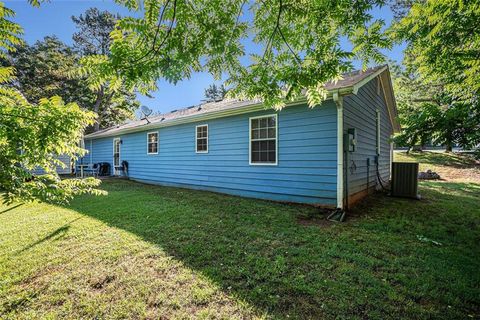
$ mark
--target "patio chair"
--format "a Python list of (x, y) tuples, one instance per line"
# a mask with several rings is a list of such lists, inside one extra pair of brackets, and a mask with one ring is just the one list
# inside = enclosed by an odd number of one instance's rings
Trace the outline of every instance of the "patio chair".
[(94, 168), (92, 164), (90, 163), (88, 164), (87, 164), (85, 168), (83, 170), (84, 176), (93, 176), (94, 174)]
[(111, 168), (110, 163), (106, 162), (100, 162), (99, 165), (99, 176), (109, 176), (111, 173)]
[(100, 172), (100, 165), (99, 163), (95, 163), (94, 165), (93, 163), (92, 170), (92, 174), (94, 177), (98, 177)]
[(90, 165), (82, 164), (76, 164), (76, 177), (82, 177), (82, 173), (83, 171), (83, 176), (86, 176), (88, 172), (89, 166)]

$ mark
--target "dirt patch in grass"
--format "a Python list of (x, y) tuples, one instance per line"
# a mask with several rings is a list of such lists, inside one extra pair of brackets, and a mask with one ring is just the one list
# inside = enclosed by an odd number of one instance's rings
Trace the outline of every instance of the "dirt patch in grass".
[(315, 226), (323, 228), (327, 228), (332, 226), (335, 222), (330, 221), (328, 220), (324, 217), (309, 217), (299, 216), (301, 217), (297, 217), (297, 223), (304, 226)]
[(443, 181), (451, 181), (480, 182), (480, 162), (470, 155), (458, 153), (452, 153), (438, 152), (425, 151), (421, 152), (412, 152), (408, 154), (405, 152), (394, 152), (394, 161), (416, 162), (420, 162), (420, 171), (432, 170), (438, 173)]
[(104, 275), (91, 279), (90, 280), (90, 284), (91, 288), (98, 290), (102, 289), (104, 286), (111, 282), (115, 280), (115, 276), (113, 275)]
[(468, 167), (456, 169), (457, 168), (451, 168), (443, 166), (441, 167), (437, 167), (436, 172), (441, 176), (442, 180), (451, 181), (463, 181), (476, 182), (480, 182), (480, 166), (476, 165), (474, 166)]
[(298, 213), (296, 219), (297, 223), (303, 226), (316, 226), (322, 228), (328, 228), (334, 225), (336, 222), (327, 219), (330, 214), (334, 212), (334, 209), (327, 208), (323, 207), (315, 207), (312, 211), (310, 206), (310, 210)]

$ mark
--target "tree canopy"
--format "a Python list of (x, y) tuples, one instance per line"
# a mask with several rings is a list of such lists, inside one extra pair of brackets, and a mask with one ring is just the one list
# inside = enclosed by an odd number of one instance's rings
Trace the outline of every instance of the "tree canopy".
[[(383, 57), (378, 48), (390, 46), (390, 41), (382, 32), (385, 22), (380, 19), (374, 19), (369, 11), (386, 3), (382, 0), (351, 0), (334, 2), (323, 0), (300, 1), (294, 0), (274, 0), (249, 2), (244, 0), (213, 0), (209, 1), (195, 0), (190, 1), (178, 0), (116, 0), (132, 10), (139, 10), (142, 6), (143, 18), (128, 17), (121, 19), (111, 34), (113, 40), (110, 56), (96, 55), (84, 58), (82, 72), (89, 75), (92, 86), (99, 87), (108, 83), (112, 89), (122, 84), (143, 92), (156, 89), (156, 80), (162, 78), (172, 83), (190, 77), (195, 71), (207, 71), (218, 80), (223, 75), (228, 77), (227, 85), (232, 88), (228, 94), (238, 97), (262, 99), (267, 107), (281, 108), (287, 100), (292, 100), (300, 96), (305, 89), (309, 103), (312, 107), (326, 96), (322, 84), (339, 78), (341, 74), (351, 69), (353, 57), (362, 60), (364, 64), (380, 62)], [(243, 41), (251, 41), (261, 48), (260, 53), (246, 52)], [(352, 50), (346, 50), (340, 44), (346, 38), (352, 45)], [(248, 60), (247, 66), (241, 63)]]
[(211, 84), (213, 85), (209, 85), (209, 87), (205, 89), (205, 93), (204, 93), (206, 101), (209, 102), (217, 101), (222, 100), (224, 99), (227, 93), (227, 91), (224, 85), (217, 86), (216, 84)]
[(417, 79), (404, 72), (400, 77), (395, 80), (395, 87), (400, 118), (403, 129), (401, 134), (395, 138), (398, 145), (410, 147), (417, 146), (424, 146), (431, 143), (445, 146), (447, 151), (452, 151), (453, 145), (459, 145), (465, 148), (473, 148), (480, 143), (480, 134), (479, 130), (480, 114), (476, 108), (472, 108), (470, 104), (460, 101), (455, 101), (444, 91), (440, 89), (432, 90), (434, 94), (430, 96), (426, 95), (420, 90), (425, 87), (418, 83)]
[[(95, 55), (110, 56), (110, 49), (112, 42), (110, 35), (120, 17), (107, 11), (101, 11), (96, 8), (90, 8), (84, 13), (78, 16), (72, 16), (72, 20), (75, 24), (78, 30), (73, 36), (74, 43), (74, 47), (81, 55), (86, 57)], [(123, 122), (127, 119), (134, 117), (134, 111), (139, 107), (139, 103), (136, 99), (136, 97), (132, 90), (128, 90), (123, 84), (119, 84), (115, 88), (111, 88), (107, 82), (99, 86), (88, 86), (93, 93), (94, 97), (89, 105), (89, 109), (95, 112), (98, 116), (92, 131), (97, 131), (102, 127), (106, 127)], [(82, 86), (88, 85), (83, 74), (76, 72), (71, 72), (77, 78), (83, 79)]]
[(399, 21), (393, 24), (391, 31), (391, 35), (396, 41), (407, 41), (406, 55), (411, 58), (410, 63), (414, 66), (423, 82), (441, 86), (453, 97), (459, 100), (469, 99), (473, 104), (477, 101), (480, 94), (480, 28), (478, 27), (480, 19), (480, 3), (476, 1), (450, 0), (420, 0), (408, 5), (409, 9)]
[(121, 16), (117, 14), (113, 14), (107, 11), (101, 11), (97, 8), (92, 7), (86, 10), (86, 12), (78, 16), (72, 16), (71, 18), (78, 30), (78, 31), (73, 34), (72, 38), (74, 42), (74, 46), (83, 56), (95, 54), (109, 55), (111, 42), (110, 33), (115, 27), (117, 21), (121, 19)]
[(107, 127), (121, 123), (130, 118), (134, 118), (134, 111), (138, 108), (139, 104), (134, 93), (127, 90), (123, 87), (116, 91), (110, 90), (104, 86), (99, 89), (92, 90), (83, 76), (78, 75), (75, 71), (78, 66), (79, 59), (83, 56), (96, 53), (104, 54), (109, 52), (110, 41), (109, 34), (113, 29), (118, 17), (106, 11), (102, 12), (92, 7), (78, 17), (72, 17), (80, 31), (73, 35), (74, 42), (73, 47), (68, 46), (55, 36), (48, 36), (32, 45), (24, 43), (16, 46), (15, 51), (9, 52), (3, 65), (12, 65), (16, 70), (16, 79), (11, 84), (20, 91), (28, 101), (37, 102), (42, 97), (58, 95), (66, 102), (75, 102), (83, 108), (96, 112), (98, 116), (95, 124), (88, 128), (88, 131), (97, 130), (101, 127)]
[[(94, 122), (95, 114), (83, 110), (75, 103), (64, 103), (60, 97), (42, 98), (36, 103), (29, 102), (22, 93), (11, 85), (15, 78), (15, 68), (1, 65), (0, 70), (0, 186), (3, 192), (4, 201), (9, 202), (16, 200), (39, 200), (55, 202), (63, 202), (75, 195), (87, 192), (97, 194), (103, 193), (95, 188), (101, 183), (98, 179), (60, 179), (54, 168), (62, 163), (56, 160), (56, 155), (63, 154), (74, 158), (85, 153), (84, 149), (80, 148), (78, 143), (86, 127)], [(0, 55), (2, 59), (7, 59), (7, 53), (15, 50), (22, 42), (20, 35), (22, 31), (21, 27), (10, 20), (15, 13), (0, 3)], [(36, 177), (31, 174), (31, 170), (38, 167), (44, 169), (48, 174)]]
[[(16, 74), (15, 80), (10, 84), (20, 91), (28, 101), (37, 102), (40, 98), (48, 96), (60, 96), (66, 102), (75, 102), (84, 109), (91, 110), (98, 114), (98, 127), (106, 127), (115, 125), (133, 117), (133, 113), (139, 104), (136, 99), (135, 94), (124, 89), (113, 92), (104, 89), (104, 94), (89, 88), (86, 78), (76, 75), (74, 70), (78, 67), (78, 62), (81, 56), (78, 51), (64, 43), (54, 36), (47, 36), (41, 41), (37, 41), (33, 45), (23, 44), (16, 46), (15, 51), (8, 53), (7, 58), (2, 64), (9, 65), (15, 68)], [(93, 124), (88, 130), (93, 130)]]
[(476, 2), (451, 0), (398, 0), (394, 8), (397, 19), (389, 30), (389, 35), (396, 41), (406, 41), (407, 47), (404, 53), (403, 70), (394, 74), (395, 90), (402, 124), (405, 130), (396, 140), (401, 144), (409, 145), (422, 144), (428, 141), (445, 145), (449, 151), (454, 143), (466, 148), (474, 147), (480, 143), (480, 31), (477, 24), (480, 19), (480, 4)]
[(47, 36), (41, 41), (36, 41), (32, 46), (25, 43), (16, 46), (14, 51), (8, 52), (6, 61), (4, 61), (4, 65), (9, 65), (15, 68), (16, 72), (14, 81), (11, 82), (14, 88), (21, 92), (28, 101), (35, 103), (39, 101), (42, 97), (51, 96), (61, 96), (65, 102), (75, 102), (86, 109), (90, 109), (89, 106), (94, 99), (93, 91), (89, 90), (84, 80), (80, 78), (71, 76), (72, 70), (75, 69), (80, 57), (76, 54), (72, 48), (68, 46), (55, 36)]

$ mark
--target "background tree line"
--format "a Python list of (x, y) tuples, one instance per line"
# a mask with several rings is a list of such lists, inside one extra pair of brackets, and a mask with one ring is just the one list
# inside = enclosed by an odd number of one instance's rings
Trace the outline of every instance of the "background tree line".
[(392, 74), (402, 130), (401, 134), (394, 139), (397, 145), (411, 148), (416, 146), (422, 147), (429, 143), (445, 146), (449, 153), (455, 144), (465, 149), (478, 148), (480, 141), (480, 29), (478, 25), (480, 18), (480, 3), (476, 1), (444, 0), (435, 1), (423, 0), (396, 0), (391, 4), (395, 19), (389, 31), (390, 37), (397, 42), (405, 41), (407, 45), (401, 65), (393, 64)]
[(111, 42), (110, 34), (121, 17), (106, 11), (100, 11), (96, 8), (91, 8), (78, 17), (72, 16), (72, 20), (78, 31), (73, 34), (73, 46), (68, 46), (55, 36), (47, 36), (42, 41), (38, 41), (31, 45), (24, 42), (16, 45), (14, 51), (10, 51), (3, 60), (3, 65), (13, 67), (16, 71), (16, 79), (9, 84), (22, 93), (27, 100), (36, 103), (44, 96), (59, 96), (67, 103), (75, 102), (84, 109), (94, 111), (97, 115), (95, 123), (87, 128), (87, 133), (111, 126), (120, 123), (134, 116), (134, 112), (139, 106), (135, 93), (127, 90), (123, 87), (114, 90), (110, 90), (107, 83), (97, 88), (91, 88), (85, 78), (75, 72), (81, 58), (90, 55), (109, 55)]

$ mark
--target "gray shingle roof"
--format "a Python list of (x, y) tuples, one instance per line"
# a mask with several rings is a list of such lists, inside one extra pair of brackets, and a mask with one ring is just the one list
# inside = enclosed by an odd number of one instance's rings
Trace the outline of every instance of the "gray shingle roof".
[[(89, 138), (115, 135), (127, 131), (131, 131), (138, 127), (139, 128), (148, 125), (149, 128), (166, 123), (171, 121), (200, 115), (210, 113), (232, 109), (238, 109), (258, 104), (261, 101), (249, 100), (243, 100), (227, 99), (216, 102), (209, 102), (198, 105), (172, 111), (171, 112), (148, 117), (149, 123), (146, 119), (125, 122), (127, 123), (104, 129), (87, 135), (84, 138)], [(341, 75), (344, 78), (336, 82), (330, 82), (325, 85), (325, 90), (332, 91), (351, 87), (386, 67), (384, 66), (378, 66), (364, 71), (358, 70)]]

